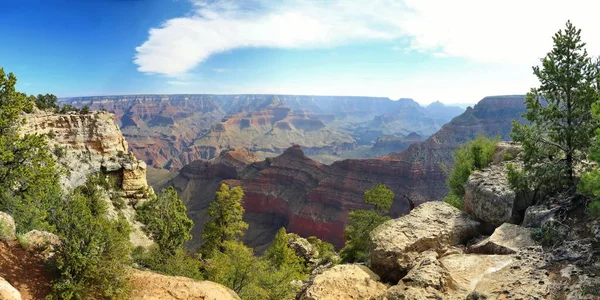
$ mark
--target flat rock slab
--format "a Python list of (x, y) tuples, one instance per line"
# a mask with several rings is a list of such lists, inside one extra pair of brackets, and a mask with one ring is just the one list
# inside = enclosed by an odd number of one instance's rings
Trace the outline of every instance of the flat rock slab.
[(346, 265), (338, 265), (316, 276), (313, 281), (299, 299), (304, 300), (334, 300), (357, 299), (375, 299), (385, 292), (389, 287), (379, 281), (379, 276), (374, 273), (366, 266), (345, 264)]
[(500, 270), (515, 261), (514, 256), (508, 255), (487, 255), (465, 254), (447, 256), (440, 259), (441, 264), (447, 269), (451, 277), (457, 284), (459, 289), (469, 291), (473, 291), (477, 285), (485, 275)]
[(533, 230), (529, 228), (525, 228), (514, 224), (505, 223), (497, 228), (490, 237), (469, 248), (469, 251), (473, 253), (488, 254), (513, 254), (522, 249), (532, 246), (536, 246), (537, 242), (531, 238)]
[(479, 234), (478, 230), (480, 223), (466, 213), (459, 210), (444, 202), (433, 201), (421, 204), (409, 214), (393, 220), (388, 221), (376, 228), (371, 234), (371, 239), (374, 245), (371, 255), (371, 269), (385, 281), (395, 283), (405, 276), (414, 265), (422, 252), (429, 250), (444, 252), (448, 247), (463, 243), (467, 240)]

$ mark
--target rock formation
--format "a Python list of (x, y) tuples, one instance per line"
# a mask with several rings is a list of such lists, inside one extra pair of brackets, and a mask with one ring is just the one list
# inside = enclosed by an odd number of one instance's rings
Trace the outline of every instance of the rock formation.
[(85, 183), (89, 174), (100, 172), (106, 174), (115, 181), (117, 188), (108, 192), (112, 195), (103, 195), (103, 199), (107, 202), (110, 215), (116, 216), (116, 211), (109, 198), (123, 198), (128, 205), (121, 209), (128, 220), (134, 227), (130, 237), (135, 246), (149, 246), (152, 242), (141, 230), (142, 225), (136, 221), (134, 207), (152, 195), (154, 190), (146, 182), (146, 165), (144, 161), (137, 159), (133, 153), (128, 153), (128, 144), (114, 120), (114, 115), (102, 111), (83, 114), (72, 112), (63, 114), (37, 110), (25, 116), (25, 123), (20, 131), (24, 134), (45, 134), (50, 148), (57, 160), (66, 170), (61, 178), (61, 182), (67, 191)]
[(0, 241), (7, 240), (12, 240), (15, 238), (16, 230), (16, 226), (14, 220), (11, 215), (8, 214), (3, 212), (0, 212)]
[(259, 247), (268, 244), (278, 229), (284, 226), (291, 232), (304, 236), (314, 236), (332, 243), (338, 247), (343, 246), (343, 232), (348, 212), (355, 209), (365, 209), (371, 207), (363, 202), (363, 192), (379, 183), (383, 183), (395, 192), (396, 196), (392, 209), (394, 217), (409, 211), (409, 205), (404, 194), (419, 203), (425, 200), (433, 200), (440, 196), (435, 189), (427, 188), (419, 170), (404, 162), (385, 159), (351, 160), (340, 161), (330, 165), (322, 165), (305, 156), (300, 146), (289, 147), (281, 156), (259, 161), (245, 149), (238, 149), (224, 152), (218, 157), (210, 161), (198, 160), (183, 168), (178, 176), (170, 182), (179, 192), (187, 207), (189, 215), (195, 222), (192, 246), (196, 246), (201, 242), (199, 238), (203, 229), (203, 224), (207, 221), (206, 210), (214, 198), (215, 191), (221, 182), (242, 186), (245, 192), (243, 203), (246, 210), (244, 218), (251, 225), (246, 234), (246, 242), (253, 247)]
[[(223, 146), (235, 147), (240, 146), (270, 150), (278, 140), (267, 135), (259, 139), (254, 138), (257, 143), (256, 147), (251, 144), (240, 145), (241, 140), (231, 139), (235, 144), (227, 145), (227, 135), (218, 131), (227, 128), (231, 138), (238, 131), (251, 134), (252, 129), (267, 130), (260, 123), (272, 118), (267, 116), (274, 113), (273, 108), (266, 108), (276, 102), (282, 108), (287, 108), (289, 117), (285, 120), (271, 124), (277, 135), (285, 137), (286, 145), (278, 147), (283, 150), (292, 144), (302, 144), (309, 155), (352, 148), (355, 143), (368, 145), (381, 135), (406, 135), (412, 132), (425, 136), (431, 135), (452, 118), (463, 111), (457, 107), (447, 107), (440, 103), (423, 108), (411, 99), (402, 99), (395, 101), (385, 98), (363, 97), (269, 95), (131, 95), (127, 96), (106, 96), (59, 99), (64, 103), (69, 103), (79, 107), (88, 105), (95, 110), (105, 109), (115, 114), (117, 122), (128, 140), (135, 155), (153, 167), (176, 170), (198, 158), (211, 158), (218, 155)], [(347, 143), (349, 134), (353, 142)]]
[(16, 289), (2, 277), (0, 277), (0, 299), (5, 300), (22, 300), (20, 292)]
[(296, 299), (303, 300), (330, 300), (353, 299), (374, 299), (386, 291), (387, 286), (379, 282), (379, 276), (374, 273), (366, 267), (361, 265), (339, 265), (327, 270), (313, 278), (308, 288), (299, 295)]
[(190, 299), (201, 299), (236, 300), (240, 300), (239, 296), (232, 290), (215, 282), (194, 280), (189, 278), (176, 276), (168, 276), (146, 271), (132, 270), (130, 277), (130, 281), (132, 288), (129, 295), (129, 299), (150, 300), (166, 300), (171, 299), (175, 300)]
[(479, 223), (466, 214), (443, 202), (427, 202), (419, 206), (409, 214), (400, 218), (388, 221), (375, 229), (371, 234), (371, 240), (375, 246), (371, 253), (371, 269), (376, 273), (381, 276), (384, 281), (391, 282), (397, 282), (409, 272), (419, 260), (421, 253), (428, 250), (439, 251), (448, 247), (464, 243), (478, 234)]

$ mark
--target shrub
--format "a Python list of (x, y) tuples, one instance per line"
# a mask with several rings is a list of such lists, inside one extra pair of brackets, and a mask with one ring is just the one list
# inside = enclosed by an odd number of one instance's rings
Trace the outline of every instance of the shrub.
[(488, 166), (493, 161), (494, 148), (498, 139), (492, 140), (485, 137), (481, 136), (473, 140), (462, 145), (453, 153), (454, 161), (454, 165), (446, 180), (449, 191), (448, 195), (443, 200), (457, 208), (462, 210), (464, 205), (464, 197), (465, 191), (464, 186), (473, 171), (482, 169)]
[(132, 255), (134, 261), (139, 265), (150, 269), (157, 272), (172, 276), (182, 276), (199, 280), (204, 279), (201, 272), (202, 262), (190, 256), (181, 248), (176, 250), (174, 254), (168, 256), (157, 247), (153, 247), (148, 251), (139, 246), (134, 251)]

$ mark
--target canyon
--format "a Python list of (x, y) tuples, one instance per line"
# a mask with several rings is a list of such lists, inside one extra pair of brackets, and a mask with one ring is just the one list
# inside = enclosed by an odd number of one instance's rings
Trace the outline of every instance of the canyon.
[(343, 244), (343, 232), (348, 214), (351, 210), (369, 208), (363, 201), (363, 191), (381, 182), (396, 194), (392, 208), (392, 218), (409, 212), (408, 198), (417, 203), (440, 200), (447, 192), (445, 182), (446, 173), (444, 169), (452, 165), (452, 152), (461, 144), (480, 135), (508, 139), (513, 120), (522, 121), (521, 115), (525, 110), (522, 96), (485, 97), (479, 103), (451, 121), (426, 140), (410, 145), (405, 151), (378, 158), (341, 160), (328, 165), (317, 162), (308, 157), (301, 146), (296, 145), (289, 148), (280, 155), (262, 160), (251, 151), (241, 148), (224, 151), (216, 158), (208, 160), (197, 160), (182, 168), (177, 176), (166, 184), (175, 186), (188, 208), (189, 216), (195, 221), (194, 238), (189, 247), (194, 248), (201, 243), (200, 234), (207, 219), (206, 210), (213, 199), (215, 190), (222, 182), (234, 186), (242, 186), (246, 194), (244, 201), (245, 212), (244, 217), (250, 226), (245, 238), (247, 244), (260, 250), (270, 242), (275, 232), (282, 226), (302, 236), (314, 236), (330, 242), (340, 248)]
[(93, 110), (105, 110), (114, 114), (116, 120), (135, 155), (148, 163), (148, 173), (175, 171), (197, 159), (209, 159), (217, 157), (221, 151), (230, 148), (247, 147), (262, 158), (278, 155), (294, 144), (301, 145), (306, 154), (318, 160), (329, 162), (350, 157), (372, 157), (380, 152), (362, 151), (373, 145), (378, 137), (386, 135), (404, 138), (412, 133), (427, 137), (434, 133), (454, 117), (463, 112), (462, 108), (444, 105), (438, 102), (423, 107), (411, 99), (401, 99), (394, 101), (387, 98), (331, 96), (257, 95), (130, 95), (63, 98), (59, 102), (81, 107), (87, 105)]

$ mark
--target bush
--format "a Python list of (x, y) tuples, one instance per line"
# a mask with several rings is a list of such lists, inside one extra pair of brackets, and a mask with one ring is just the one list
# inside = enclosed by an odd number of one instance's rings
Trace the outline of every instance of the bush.
[(126, 272), (124, 266), (128, 264), (131, 247), (129, 240), (130, 226), (124, 217), (120, 216), (114, 220), (108, 219), (106, 211), (106, 203), (101, 201), (98, 186), (90, 179), (86, 184), (74, 190), (58, 207), (52, 218), (53, 223), (62, 242), (57, 247), (51, 265), (56, 271), (58, 277), (53, 284), (53, 293), (50, 299), (66, 299), (109, 298), (113, 299), (126, 298), (128, 289), (125, 276)]
[(82, 107), (80, 111), (81, 114), (88, 114), (90, 113), (90, 109), (88, 105), (86, 105)]
[(57, 100), (56, 96), (52, 94), (45, 94), (47, 95), (38, 94), (34, 101), (36, 106), (40, 109), (42, 110), (51, 109), (58, 109), (58, 105), (56, 104)]
[(148, 251), (139, 246), (134, 251), (132, 255), (134, 261), (141, 266), (166, 275), (175, 276), (182, 276), (199, 280), (203, 279), (202, 272), (201, 274), (202, 263), (198, 260), (186, 254), (182, 248), (176, 250), (174, 254), (170, 255), (166, 255), (157, 247), (153, 247)]
[(457, 208), (462, 210), (464, 205), (464, 197), (465, 191), (464, 186), (473, 171), (482, 169), (486, 167), (492, 162), (495, 145), (498, 139), (492, 140), (486, 137), (480, 136), (473, 140), (462, 145), (453, 153), (454, 161), (454, 166), (446, 179), (446, 183), (449, 189), (449, 193), (443, 200)]
[(375, 209), (367, 210), (355, 210), (349, 213), (348, 221), (349, 225), (344, 230), (346, 242), (344, 247), (340, 252), (340, 256), (343, 262), (347, 263), (358, 262), (368, 262), (371, 247), (370, 232), (381, 224), (390, 219), (388, 215), (394, 198), (394, 193), (382, 184), (378, 184), (373, 188), (364, 192), (364, 202), (373, 205)]

